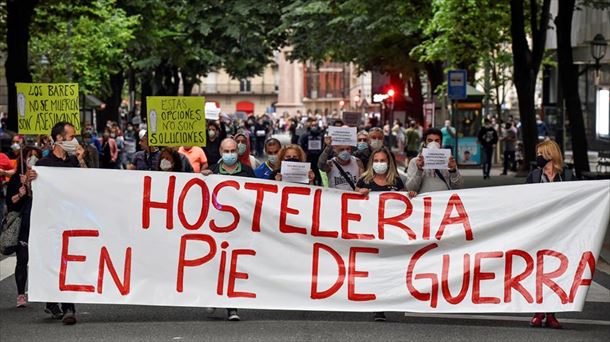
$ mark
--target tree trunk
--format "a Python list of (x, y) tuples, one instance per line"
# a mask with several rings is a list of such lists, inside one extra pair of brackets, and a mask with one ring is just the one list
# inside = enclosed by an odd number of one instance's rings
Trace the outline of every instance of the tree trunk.
[(433, 97), (438, 87), (444, 83), (445, 79), (445, 75), (442, 61), (441, 63), (438, 61), (433, 63), (427, 63), (424, 65), (431, 87), (431, 91)]
[(122, 101), (122, 95), (123, 87), (125, 82), (125, 78), (122, 71), (117, 73), (110, 76), (110, 85), (112, 93), (110, 97), (107, 99), (106, 106), (103, 112), (103, 115), (105, 119), (104, 121), (109, 120), (119, 122), (119, 109), (121, 105)]
[(181, 73), (181, 77), (183, 85), (183, 96), (191, 96), (192, 94), (193, 86), (196, 84), (197, 80), (196, 74), (193, 78), (185, 72), (183, 70)]
[(152, 80), (151, 76), (147, 72), (141, 79), (141, 103), (140, 112), (141, 118), (146, 118), (147, 116), (147, 105), (146, 98), (153, 95)]
[[(511, 12), (511, 28), (513, 59), (514, 69), (513, 76), (519, 103), (519, 109), (522, 126), (522, 135), (524, 150), (524, 170), (527, 171), (531, 162), (535, 160), (535, 147), (538, 143), (535, 114), (535, 103), (534, 98), (536, 81), (544, 50), (546, 39), (546, 33), (549, 17), (550, 0), (544, 0), (541, 10), (537, 10), (537, 0), (530, 0), (530, 27), (532, 34), (532, 50), (529, 49), (525, 29), (524, 0), (510, 0)], [(537, 19), (540, 12), (540, 20)]]
[(29, 26), (38, 0), (7, 0), (7, 16), (6, 20), (7, 38), (7, 58), (5, 64), (5, 69), (8, 91), (8, 117), (7, 122), (8, 130), (14, 131), (18, 131), (18, 126), (16, 96), (16, 88), (15, 83), (20, 82), (31, 82), (32, 80), (28, 65), (28, 45), (30, 36), (29, 31)]
[(557, 40), (558, 72), (560, 79), (560, 84), (564, 95), (565, 105), (570, 124), (572, 140), (572, 147), (575, 171), (579, 179), (584, 171), (590, 171), (588, 157), (588, 149), (582, 109), (578, 91), (578, 73), (573, 61), (571, 41), (572, 20), (575, 4), (575, 0), (564, 0), (558, 2), (558, 14), (555, 20)]
[(412, 100), (408, 114), (415, 118), (418, 122), (424, 122), (423, 111), (423, 98), (422, 85), (419, 73), (420, 72), (416, 70), (414, 74), (411, 77), (408, 83), (409, 94)]

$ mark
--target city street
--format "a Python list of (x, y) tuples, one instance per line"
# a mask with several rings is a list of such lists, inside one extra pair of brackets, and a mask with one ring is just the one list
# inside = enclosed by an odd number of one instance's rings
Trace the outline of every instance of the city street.
[[(600, 261), (583, 312), (563, 313), (557, 316), (564, 326), (563, 330), (532, 328), (528, 326), (530, 314), (461, 314), (407, 313), (399, 312), (387, 313), (387, 322), (373, 322), (373, 313), (316, 312), (261, 310), (239, 310), (242, 322), (230, 322), (226, 320), (226, 310), (219, 309), (212, 315), (207, 314), (204, 308), (106, 305), (77, 305), (78, 324), (74, 326), (63, 326), (60, 321), (53, 321), (43, 311), (43, 303), (29, 303), (25, 309), (15, 309), (15, 284), (13, 274), (15, 256), (0, 260), (0, 341), (119, 341), (123, 340), (142, 341), (229, 341), (233, 340), (258, 341), (363, 341), (371, 340), (388, 341), (420, 341), (425, 340), (446, 341), (607, 341), (610, 337), (610, 265)], [(512, 176), (499, 176), (500, 169), (494, 167), (491, 179), (483, 180), (479, 169), (463, 170), (466, 186), (471, 187), (517, 184), (523, 183), (525, 179)]]

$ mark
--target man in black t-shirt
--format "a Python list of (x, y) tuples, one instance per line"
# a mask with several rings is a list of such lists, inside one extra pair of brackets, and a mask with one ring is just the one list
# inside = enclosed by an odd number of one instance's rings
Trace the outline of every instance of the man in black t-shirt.
[[(70, 122), (59, 122), (52, 127), (51, 136), (53, 143), (53, 149), (49, 155), (39, 160), (35, 166), (60, 167), (87, 167), (83, 158), (84, 154), (84, 150), (75, 137), (75, 128)], [(55, 319), (62, 319), (63, 323), (67, 325), (72, 325), (76, 323), (75, 306), (73, 303), (61, 303), (61, 310), (58, 303), (46, 303), (45, 312), (49, 314)], [(33, 170), (28, 173), (28, 177), (32, 180), (36, 178), (36, 174)]]

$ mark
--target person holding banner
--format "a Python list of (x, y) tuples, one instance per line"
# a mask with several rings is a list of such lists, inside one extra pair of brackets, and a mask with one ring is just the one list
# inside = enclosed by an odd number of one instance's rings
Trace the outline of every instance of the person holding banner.
[[(562, 155), (560, 147), (555, 141), (547, 140), (538, 144), (536, 148), (537, 154), (536, 163), (538, 167), (529, 173), (526, 180), (526, 184), (572, 181), (574, 177), (571, 170), (564, 167)], [(561, 325), (556, 318), (554, 313), (535, 313), (530, 322), (530, 326), (535, 327), (541, 327), (543, 321), (546, 318), (545, 326), (554, 329), (561, 329)]]
[(17, 262), (15, 268), (15, 277), (17, 288), (17, 308), (21, 308), (25, 307), (27, 302), (25, 288), (26, 290), (28, 257), (28, 243), (30, 227), (30, 215), (32, 202), (31, 191), (31, 181), (27, 176), (27, 172), (34, 166), (41, 156), (40, 150), (26, 147), (17, 161), (17, 167), (16, 172), (11, 177), (7, 185), (6, 191), (7, 203), (7, 212), (17, 212), (21, 220), (18, 239), (18, 243), (15, 250)]
[[(291, 144), (290, 145), (284, 146), (279, 152), (277, 160), (275, 164), (274, 172), (271, 175), (272, 179), (279, 181), (284, 181), (281, 173), (282, 161), (291, 162), (296, 162), (305, 163), (307, 158), (305, 153), (299, 145)], [(313, 185), (315, 181), (315, 176), (314, 171), (310, 168), (309, 173), (308, 171), (309, 184)]]
[[(428, 192), (449, 190), (461, 188), (463, 184), (463, 178), (457, 168), (457, 164), (453, 156), (449, 157), (446, 169), (428, 169), (424, 170), (425, 161), (422, 153), (416, 158), (411, 159), (408, 164), (407, 173), (407, 182), (406, 186), (407, 190), (419, 193), (424, 193)], [(441, 145), (442, 133), (438, 128), (430, 128), (424, 134), (424, 147), (431, 149), (439, 149)]]
[[(405, 187), (398, 173), (395, 161), (390, 150), (384, 146), (373, 151), (366, 170), (356, 184), (356, 191), (364, 195), (368, 195), (371, 191), (375, 192), (380, 191), (403, 191)], [(374, 316), (374, 321), (385, 321), (386, 317), (384, 312), (376, 312)], [(408, 197), (414, 197), (417, 193), (410, 191)]]
[[(326, 147), (320, 156), (318, 163), (318, 168), (328, 174), (329, 187), (343, 190), (354, 191), (356, 187), (355, 183), (360, 177), (364, 170), (361, 160), (353, 156), (352, 155), (352, 146), (342, 145), (331, 146), (332, 142), (332, 138), (329, 136), (324, 138)], [(329, 162), (328, 157), (332, 150), (335, 155)]]
[[(51, 138), (54, 143), (52, 153), (36, 162), (36, 166), (59, 167), (87, 167), (83, 158), (84, 150), (79, 144), (75, 137), (75, 128), (70, 122), (58, 122), (53, 127), (51, 131)], [(61, 310), (58, 303), (46, 303), (45, 312), (49, 314), (55, 319), (62, 319), (63, 323), (67, 325), (72, 325), (76, 323), (75, 306), (73, 303), (61, 303)], [(36, 174), (33, 169), (28, 173), (28, 177), (32, 180), (36, 179)]]
[[(222, 158), (218, 163), (211, 165), (210, 169), (200, 171), (203, 175), (218, 174), (229, 176), (237, 176), (242, 177), (255, 178), (254, 171), (247, 165), (242, 164), (238, 159), (237, 142), (232, 138), (226, 138), (220, 142), (220, 149), (219, 151)], [(228, 321), (239, 321), (240, 319), (237, 308), (228, 308), (227, 311)], [(215, 309), (213, 308), (208, 308), (208, 313), (213, 313)]]
[(202, 170), (202, 175), (218, 174), (244, 177), (256, 178), (254, 172), (250, 166), (241, 163), (238, 158), (238, 151), (237, 142), (232, 138), (225, 138), (220, 145), (219, 154), (221, 155), (221, 159), (215, 164), (211, 165), (208, 170)]
[(254, 170), (256, 177), (262, 179), (273, 179), (272, 174), (274, 170), (274, 166), (278, 159), (278, 155), (281, 148), (282, 147), (280, 141), (275, 138), (269, 138), (265, 143), (264, 149), (267, 156), (267, 160)]

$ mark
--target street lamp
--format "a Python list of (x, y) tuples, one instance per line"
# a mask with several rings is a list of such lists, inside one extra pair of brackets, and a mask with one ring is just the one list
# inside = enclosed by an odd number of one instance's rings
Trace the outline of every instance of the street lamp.
[(595, 60), (595, 64), (596, 72), (599, 72), (600, 66), (601, 68), (600, 61), (605, 56), (607, 47), (607, 43), (603, 35), (598, 33), (591, 42), (591, 54), (594, 60)]

